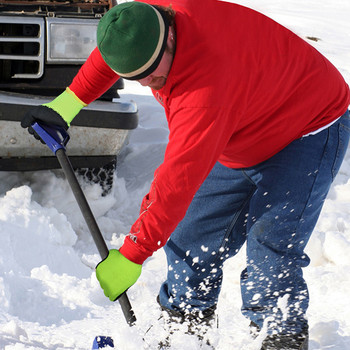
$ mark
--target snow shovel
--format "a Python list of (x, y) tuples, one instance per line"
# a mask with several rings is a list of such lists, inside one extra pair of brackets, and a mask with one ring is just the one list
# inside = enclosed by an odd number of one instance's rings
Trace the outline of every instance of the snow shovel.
[[(68, 157), (65, 148), (69, 140), (69, 135), (65, 129), (61, 127), (43, 125), (36, 122), (31, 126), (35, 131), (56, 156), (65, 175), (79, 206), (102, 260), (106, 258), (109, 252), (106, 244), (89, 205), (78, 181)], [(118, 299), (122, 309), (125, 319), (129, 326), (133, 326), (137, 321), (126, 293), (123, 293)], [(108, 346), (113, 347), (113, 340), (109, 337), (100, 336), (95, 338), (93, 349), (98, 349)]]

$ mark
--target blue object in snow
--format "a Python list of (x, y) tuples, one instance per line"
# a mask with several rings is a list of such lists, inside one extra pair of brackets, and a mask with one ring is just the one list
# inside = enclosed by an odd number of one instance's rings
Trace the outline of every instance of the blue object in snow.
[(96, 337), (95, 337), (92, 348), (92, 350), (105, 348), (108, 347), (114, 348), (114, 343), (112, 338), (111, 337), (103, 336), (98, 336)]

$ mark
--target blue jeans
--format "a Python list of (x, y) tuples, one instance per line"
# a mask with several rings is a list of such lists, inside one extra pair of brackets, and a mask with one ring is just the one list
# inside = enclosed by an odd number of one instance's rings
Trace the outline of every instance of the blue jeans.
[(185, 216), (171, 236), (165, 248), (168, 262), (167, 280), (161, 286), (159, 297), (160, 304), (166, 308), (182, 312), (204, 310), (217, 304), (223, 276), (223, 264), (225, 260), (235, 255), (246, 242), (247, 265), (241, 275), (242, 313), (261, 328), (266, 320), (269, 333), (273, 331), (299, 333), (307, 324), (305, 316), (309, 300), (308, 290), (301, 270), (311, 262), (304, 250), (317, 221), (331, 184), (341, 165), (348, 145), (350, 130), (349, 111), (335, 123), (318, 134), (297, 139), (271, 158), (253, 167), (241, 169), (231, 169), (217, 163), (196, 194)]

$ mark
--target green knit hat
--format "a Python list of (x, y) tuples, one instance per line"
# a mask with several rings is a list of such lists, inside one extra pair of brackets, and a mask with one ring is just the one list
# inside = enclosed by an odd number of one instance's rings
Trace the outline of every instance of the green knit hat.
[(139, 80), (151, 74), (158, 66), (163, 55), (166, 46), (169, 27), (169, 25), (163, 13), (154, 7), (148, 4), (133, 1), (123, 3), (112, 8), (103, 16), (99, 23), (97, 31), (97, 42), (98, 48), (103, 58), (108, 65), (122, 77), (131, 80)]

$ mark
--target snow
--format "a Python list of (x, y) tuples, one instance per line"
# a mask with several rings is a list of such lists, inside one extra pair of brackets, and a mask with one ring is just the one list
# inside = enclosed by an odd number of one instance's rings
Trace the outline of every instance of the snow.
[[(157, 323), (159, 312), (155, 299), (166, 272), (166, 259), (162, 249), (145, 263), (141, 277), (128, 293), (138, 319), (137, 325), (132, 328), (128, 327), (117, 302), (112, 303), (103, 295), (95, 276), (94, 269), (99, 260), (99, 256), (70, 189), (60, 171), (42, 171), (30, 173), (0, 172), (0, 349), (8, 350), (37, 349), (61, 350), (66, 349), (90, 349), (95, 335), (113, 335), (118, 349), (155, 349), (163, 331)], [(350, 350), (350, 322), (349, 318), (350, 272), (350, 151), (326, 201), (323, 211), (307, 250), (312, 260), (311, 265), (304, 271), (308, 282), (311, 298), (308, 314), (310, 327), (310, 349)], [(124, 235), (137, 217), (141, 200), (148, 190), (155, 169), (162, 161), (168, 135), (167, 125), (162, 108), (153, 98), (149, 90), (134, 83), (127, 82), (122, 98), (135, 100), (139, 108), (140, 126), (132, 133), (129, 144), (120, 157), (112, 193), (102, 198), (99, 186), (81, 183), (109, 248), (118, 248), (122, 243)], [(284, 0), (247, 0), (237, 2), (265, 13), (303, 37), (316, 37), (320, 41), (309, 41), (336, 65), (350, 83), (350, 0)], [(210, 337), (218, 350), (238, 349), (259, 350), (263, 334), (253, 341), (249, 338), (248, 322), (240, 313), (239, 273), (244, 267), (244, 248), (238, 255), (226, 263), (223, 287), (218, 307), (220, 328)], [(189, 337), (177, 337), (172, 349), (199, 349), (198, 345)], [(287, 300), (281, 300), (281, 309)]]

